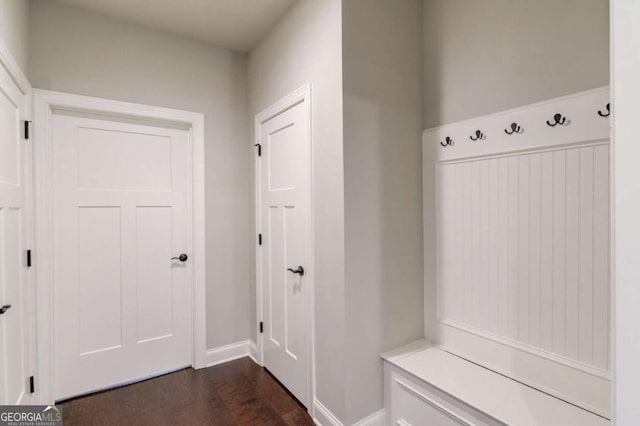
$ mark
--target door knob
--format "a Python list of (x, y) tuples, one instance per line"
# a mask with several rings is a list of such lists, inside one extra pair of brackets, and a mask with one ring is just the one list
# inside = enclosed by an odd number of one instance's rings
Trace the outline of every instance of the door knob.
[(11, 308), (11, 305), (2, 305), (4, 306), (0, 307), (0, 315), (5, 313), (7, 310)]
[(300, 276), (304, 276), (305, 272), (303, 267), (302, 266), (298, 266), (298, 267), (296, 270), (289, 268), (287, 270), (295, 274), (299, 274)]
[(177, 257), (172, 257), (171, 260), (179, 260), (181, 262), (185, 262), (188, 258), (188, 257), (185, 253), (181, 254)]

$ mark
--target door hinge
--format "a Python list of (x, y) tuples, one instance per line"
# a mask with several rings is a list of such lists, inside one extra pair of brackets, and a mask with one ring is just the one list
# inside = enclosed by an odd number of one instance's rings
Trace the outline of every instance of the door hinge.
[(26, 265), (27, 267), (31, 267), (32, 265), (32, 254), (31, 250), (27, 250), (26, 253)]
[(25, 140), (29, 140), (30, 138), (30, 125), (31, 121), (27, 120), (25, 120), (24, 123), (24, 138)]
[(255, 145), (258, 149), (257, 150), (258, 156), (261, 156), (261, 144), (254, 144), (254, 147)]
[(263, 333), (263, 322), (261, 321), (259, 325), (260, 334), (261, 333)]
[(258, 236), (258, 244), (261, 245), (262, 245), (262, 236), (261, 232)]
[(35, 393), (35, 387), (34, 376), (30, 376), (29, 379), (29, 386), (30, 392), (31, 394)]

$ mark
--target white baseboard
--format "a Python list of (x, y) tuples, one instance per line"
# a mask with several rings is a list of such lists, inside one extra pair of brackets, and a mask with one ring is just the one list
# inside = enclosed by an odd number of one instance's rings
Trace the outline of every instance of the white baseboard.
[[(313, 403), (313, 419), (315, 424), (319, 426), (343, 426), (342, 422), (329, 410), (319, 401), (316, 398)], [(384, 409), (382, 409), (354, 423), (353, 426), (386, 426), (386, 413)]]
[(332, 414), (321, 402), (314, 398), (313, 407), (313, 419), (317, 426), (343, 426), (343, 424), (339, 421), (337, 417)]
[(249, 357), (257, 364), (258, 364), (257, 357), (257, 347), (256, 343), (250, 340), (249, 343)]
[(223, 346), (207, 350), (206, 355), (206, 366), (209, 367), (248, 356), (252, 355), (250, 349), (252, 344), (255, 349), (255, 344), (249, 340), (243, 341)]
[(386, 413), (384, 409), (382, 409), (362, 419), (354, 424), (354, 426), (382, 426), (386, 425)]

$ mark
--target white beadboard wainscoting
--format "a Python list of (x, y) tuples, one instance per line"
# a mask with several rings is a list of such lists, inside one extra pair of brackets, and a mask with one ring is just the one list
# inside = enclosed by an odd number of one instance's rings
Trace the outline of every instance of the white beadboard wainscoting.
[(424, 240), (425, 264), (425, 336), (437, 347), (460, 357), (465, 362), (475, 363), (606, 419), (610, 417), (610, 334), (611, 322), (610, 255), (610, 119), (609, 88), (605, 87), (428, 130), (423, 135)]
[(607, 375), (608, 367), (609, 312), (609, 144), (578, 146), (439, 164), (438, 229), (439, 234), (438, 305), (441, 321), (473, 332), (486, 333), (555, 357), (568, 363), (578, 363)]

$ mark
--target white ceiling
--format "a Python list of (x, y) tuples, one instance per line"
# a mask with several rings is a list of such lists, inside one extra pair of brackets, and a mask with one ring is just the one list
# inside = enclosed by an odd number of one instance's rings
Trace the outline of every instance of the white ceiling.
[(148, 27), (168, 32), (235, 51), (244, 52), (251, 50), (273, 25), (296, 0), (58, 0), (64, 3), (87, 9)]

